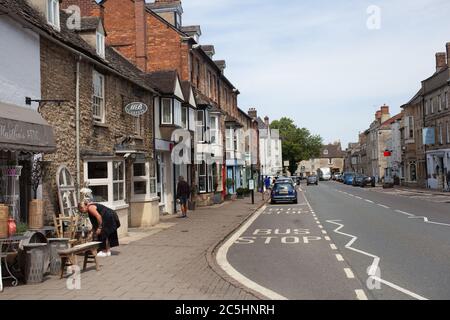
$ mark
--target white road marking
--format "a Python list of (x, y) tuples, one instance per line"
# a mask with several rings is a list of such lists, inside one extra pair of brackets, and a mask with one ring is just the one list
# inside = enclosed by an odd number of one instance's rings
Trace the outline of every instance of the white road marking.
[(362, 200), (363, 198), (362, 197), (356, 196), (356, 198)]
[(337, 260), (341, 262), (345, 260), (344, 259), (341, 254), (337, 254), (335, 255)]
[(264, 287), (249, 279), (240, 273), (228, 262), (227, 258), (227, 254), (229, 249), (236, 241), (253, 223), (261, 214), (266, 208), (266, 205), (257, 212), (228, 239), (219, 249), (217, 253), (216, 260), (219, 266), (230, 276), (247, 287), (252, 289), (273, 300), (288, 300), (287, 298), (269, 289)]
[(324, 239), (327, 241), (331, 241), (331, 238), (329, 236), (325, 236)]
[(352, 279), (356, 278), (355, 277), (354, 274), (350, 268), (344, 268), (344, 272), (346, 273), (347, 278)]
[(364, 291), (360, 289), (356, 289), (358, 290), (355, 290), (356, 295), (358, 300), (368, 300), (368, 299)]
[(322, 225), (318, 225), (319, 228), (322, 229), (323, 229), (323, 226)]
[(373, 204), (374, 202), (370, 200), (366, 199), (365, 200), (365, 201)]
[(337, 248), (335, 244), (330, 244), (331, 249), (333, 250), (337, 250)]
[(389, 209), (391, 208), (387, 206), (382, 204), (377, 204), (378, 206), (388, 209)]
[(408, 216), (413, 216), (415, 215), (399, 210), (395, 210), (396, 212), (407, 215)]
[[(317, 224), (320, 224), (320, 221), (316, 221)], [(314, 219), (317, 220), (317, 218)]]
[(412, 297), (417, 299), (420, 297), (421, 300), (427, 300), (427, 299), (406, 289), (387, 281), (375, 276), (379, 266), (380, 258), (377, 256), (361, 250), (351, 247), (352, 245), (358, 238), (355, 236), (338, 231), (344, 227), (344, 225), (340, 223), (337, 223), (341, 220), (327, 220), (328, 223), (334, 224), (338, 226), (334, 231), (334, 232), (351, 238), (351, 240), (344, 246), (348, 249), (362, 254), (373, 258), (373, 262), (368, 271), (369, 278), (377, 280), (395, 289)]
[(322, 230), (323, 235), (324, 234), (327, 234), (327, 231), (326, 230)]

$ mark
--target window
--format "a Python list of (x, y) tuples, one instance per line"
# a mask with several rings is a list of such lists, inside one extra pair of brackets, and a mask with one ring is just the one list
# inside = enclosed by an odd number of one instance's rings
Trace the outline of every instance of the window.
[(174, 102), (174, 124), (178, 126), (182, 127), (182, 111), (181, 102), (175, 99)]
[(113, 161), (112, 166), (113, 164), (113, 200), (114, 202), (119, 201), (123, 201), (125, 198), (125, 172), (124, 167), (125, 165), (123, 161)]
[(442, 111), (443, 103), (442, 96), (440, 95), (439, 94), (437, 98), (438, 100), (438, 110), (439, 112)]
[(191, 131), (195, 131), (196, 126), (195, 119), (195, 110), (190, 108), (189, 109), (189, 130)]
[(198, 142), (203, 142), (205, 141), (204, 130), (204, 110), (198, 110), (197, 112), (196, 131)]
[(233, 148), (233, 129), (231, 128), (227, 128), (226, 131), (226, 150), (232, 150)]
[(438, 127), (439, 143), (439, 144), (443, 144), (443, 135), (442, 128), (442, 124), (439, 124)]
[(210, 125), (210, 129), (211, 141), (210, 139), (211, 144), (220, 144), (219, 139), (219, 128), (218, 117), (216, 116), (211, 116)]
[(196, 59), (196, 65), (197, 69), (196, 76), (196, 87), (199, 88), (200, 84), (200, 77), (201, 71), (200, 60), (198, 59)]
[(213, 167), (212, 165), (208, 165), (207, 167), (208, 179), (208, 184), (207, 188), (208, 192), (213, 192)]
[(188, 129), (188, 123), (189, 113), (189, 109), (187, 107), (183, 107), (182, 109), (181, 118), (181, 124), (182, 128), (187, 129)]
[(209, 70), (207, 73), (207, 93), (208, 97), (211, 97), (212, 95), (212, 78), (211, 73)]
[(448, 109), (449, 108), (448, 93), (449, 92), (445, 92), (444, 97), (444, 103), (445, 109)]
[(105, 103), (104, 94), (105, 90), (104, 85), (105, 80), (103, 75), (95, 71), (93, 73), (93, 119), (98, 122), (105, 123)]
[(407, 116), (405, 120), (405, 127), (404, 136), (406, 140), (410, 139), (414, 139), (414, 117), (410, 116)]
[(203, 193), (207, 192), (207, 166), (205, 161), (202, 161), (202, 163), (198, 165), (199, 179), (199, 192), (202, 193)]
[(105, 58), (105, 38), (103, 34), (99, 32), (97, 32), (96, 35), (96, 51), (98, 55), (104, 58)]
[(122, 161), (115, 161), (111, 160), (107, 161), (99, 160), (95, 160), (91, 161), (84, 162), (84, 180), (89, 182), (89, 187), (93, 193), (93, 201), (96, 202), (114, 205), (124, 204), (125, 196), (125, 169), (124, 171), (125, 163)]
[(426, 100), (425, 105), (425, 115), (428, 115), (429, 114), (429, 110), (430, 106), (429, 100)]
[(450, 142), (450, 133), (449, 122), (446, 122), (446, 143), (449, 144)]
[(329, 153), (327, 149), (326, 148), (323, 152), (324, 155), (328, 155), (328, 153)]
[(59, 7), (59, 0), (47, 0), (47, 22), (51, 25), (58, 30), (60, 29), (60, 23), (59, 12), (60, 14)]
[(142, 161), (138, 161), (133, 164), (133, 173), (132, 190), (133, 200), (143, 200), (147, 199), (151, 196), (156, 196), (156, 183), (155, 166), (151, 166), (151, 163)]
[(161, 123), (164, 124), (173, 124), (172, 115), (172, 99), (164, 98), (162, 100), (162, 110)]

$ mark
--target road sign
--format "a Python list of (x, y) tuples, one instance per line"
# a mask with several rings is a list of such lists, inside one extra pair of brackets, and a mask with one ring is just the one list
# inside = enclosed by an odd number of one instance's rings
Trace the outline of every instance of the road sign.
[(249, 190), (254, 190), (255, 186), (254, 185), (254, 180), (250, 180), (248, 181), (249, 183)]

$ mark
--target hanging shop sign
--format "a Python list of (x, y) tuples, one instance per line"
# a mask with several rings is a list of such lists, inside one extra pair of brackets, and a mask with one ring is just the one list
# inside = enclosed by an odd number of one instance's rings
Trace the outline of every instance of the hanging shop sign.
[(125, 108), (125, 112), (130, 115), (136, 117), (138, 117), (144, 114), (148, 111), (148, 107), (146, 104), (139, 102), (135, 102), (128, 104)]

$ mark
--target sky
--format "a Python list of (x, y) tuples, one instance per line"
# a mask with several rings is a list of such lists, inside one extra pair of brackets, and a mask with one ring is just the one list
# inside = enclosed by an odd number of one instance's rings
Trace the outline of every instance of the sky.
[(401, 111), (400, 106), (409, 101), (419, 89), (421, 81), (432, 75), (435, 70), (435, 53), (445, 51), (445, 44), (450, 41), (450, 1), (446, 0), (339, 0), (183, 0), (183, 25), (202, 25), (201, 44), (214, 44), (216, 52), (214, 60), (226, 60), (225, 76), (240, 90), (239, 107), (244, 110), (254, 106), (261, 117), (268, 115), (271, 121), (286, 116), (291, 117), (298, 126), (309, 128), (312, 133), (321, 135), (326, 143), (341, 140), (344, 149), (349, 142), (357, 141), (358, 133), (368, 128), (380, 106), (386, 104), (390, 106), (392, 116)]

